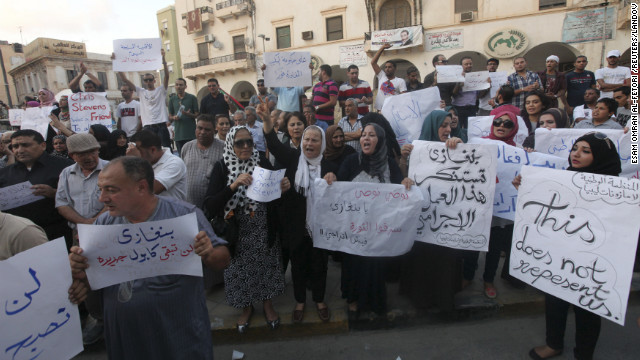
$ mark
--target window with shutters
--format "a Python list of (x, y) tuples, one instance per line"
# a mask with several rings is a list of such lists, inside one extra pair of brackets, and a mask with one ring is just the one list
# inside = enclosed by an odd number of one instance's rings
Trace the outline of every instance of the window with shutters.
[(291, 41), (290, 26), (282, 26), (284, 27), (280, 27), (276, 28), (277, 43), (277, 47), (278, 49), (291, 47)]
[(240, 35), (236, 36), (233, 36), (233, 43), (235, 60), (244, 59), (246, 59), (247, 56), (245, 46), (245, 39), (244, 35)]
[(342, 16), (331, 17), (326, 19), (326, 25), (327, 41), (330, 41), (343, 39), (343, 27)]
[(199, 43), (198, 46), (198, 58), (200, 61), (205, 60), (207, 60), (209, 57), (208, 47), (208, 43), (206, 42), (202, 43)]
[(566, 1), (562, 0), (540, 0), (539, 3), (539, 9), (541, 10), (558, 7), (565, 7), (566, 5)]
[(455, 0), (455, 13), (459, 13), (473, 11), (477, 11), (478, 9), (478, 1), (476, 0)]
[(404, 0), (391, 0), (384, 3), (380, 9), (379, 16), (379, 20), (380, 30), (394, 29), (411, 26), (411, 8), (408, 1)]
[(106, 72), (98, 72), (97, 75), (98, 75), (98, 79), (101, 83), (105, 90), (109, 88), (108, 83)]

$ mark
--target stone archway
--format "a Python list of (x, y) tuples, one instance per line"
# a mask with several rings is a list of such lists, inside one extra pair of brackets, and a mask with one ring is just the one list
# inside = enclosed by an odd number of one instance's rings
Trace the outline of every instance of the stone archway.
[(581, 54), (573, 46), (559, 42), (546, 42), (538, 45), (528, 50), (523, 56), (526, 57), (528, 69), (532, 71), (542, 71), (546, 69), (546, 58), (551, 55), (555, 55), (559, 57), (560, 60), (558, 66), (558, 70), (564, 72), (572, 70), (574, 68), (574, 64), (576, 57)]
[(247, 106), (251, 97), (252, 96), (257, 93), (256, 89), (254, 87), (250, 82), (246, 81), (239, 81), (234, 84), (230, 91), (230, 95), (233, 97), (244, 106)]
[(484, 54), (478, 52), (472, 51), (463, 51), (458, 53), (457, 53), (448, 58), (448, 65), (460, 65), (460, 62), (463, 57), (470, 57), (473, 62), (473, 71), (482, 71), (486, 70), (486, 63), (488, 59)]
[(209, 94), (209, 91), (207, 86), (206, 85), (200, 89), (197, 94), (198, 103), (200, 104), (200, 103), (205, 96)]

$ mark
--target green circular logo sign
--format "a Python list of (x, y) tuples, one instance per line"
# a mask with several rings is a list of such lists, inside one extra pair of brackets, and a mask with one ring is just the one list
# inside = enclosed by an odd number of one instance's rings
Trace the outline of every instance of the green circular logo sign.
[(527, 48), (529, 44), (529, 39), (524, 32), (516, 29), (503, 29), (492, 34), (485, 43), (485, 52), (493, 57), (500, 58), (510, 58), (522, 54)]

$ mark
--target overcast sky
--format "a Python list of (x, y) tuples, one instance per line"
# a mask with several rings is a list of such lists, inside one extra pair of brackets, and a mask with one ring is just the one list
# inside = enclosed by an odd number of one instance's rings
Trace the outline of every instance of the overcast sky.
[[(73, 41), (84, 42), (88, 52), (108, 54), (112, 53), (112, 43), (113, 39), (132, 38), (146, 38), (159, 37), (156, 14), (157, 11), (175, 3), (175, 0), (91, 0), (87, 1), (71, 0), (47, 1), (4, 1), (0, 13), (0, 40), (27, 44), (37, 38), (42, 37)], [(22, 39), (18, 28), (22, 26)]]

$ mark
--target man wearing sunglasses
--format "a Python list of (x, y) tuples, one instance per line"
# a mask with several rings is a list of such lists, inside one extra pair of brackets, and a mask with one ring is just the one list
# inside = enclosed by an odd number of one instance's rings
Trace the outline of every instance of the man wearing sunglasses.
[[(167, 91), (169, 79), (169, 72), (165, 56), (164, 49), (161, 49), (161, 53), (164, 72), (164, 76), (162, 86), (155, 88), (155, 76), (151, 73), (147, 73), (143, 75), (143, 81), (146, 89), (137, 86), (127, 79), (123, 72), (117, 73), (121, 78), (124, 83), (128, 85), (131, 89), (135, 89), (140, 99), (140, 114), (144, 130), (149, 130), (160, 137), (162, 145), (167, 148), (171, 146), (171, 139), (167, 128), (169, 119), (166, 103)], [(112, 55), (112, 59), (115, 59), (115, 55)]]
[(228, 95), (221, 93), (219, 84), (217, 79), (211, 77), (207, 82), (207, 87), (210, 93), (201, 99), (200, 106), (200, 112), (203, 114), (209, 114), (215, 117), (216, 115), (220, 114), (229, 115), (230, 110), (232, 113), (236, 111), (236, 107)]

